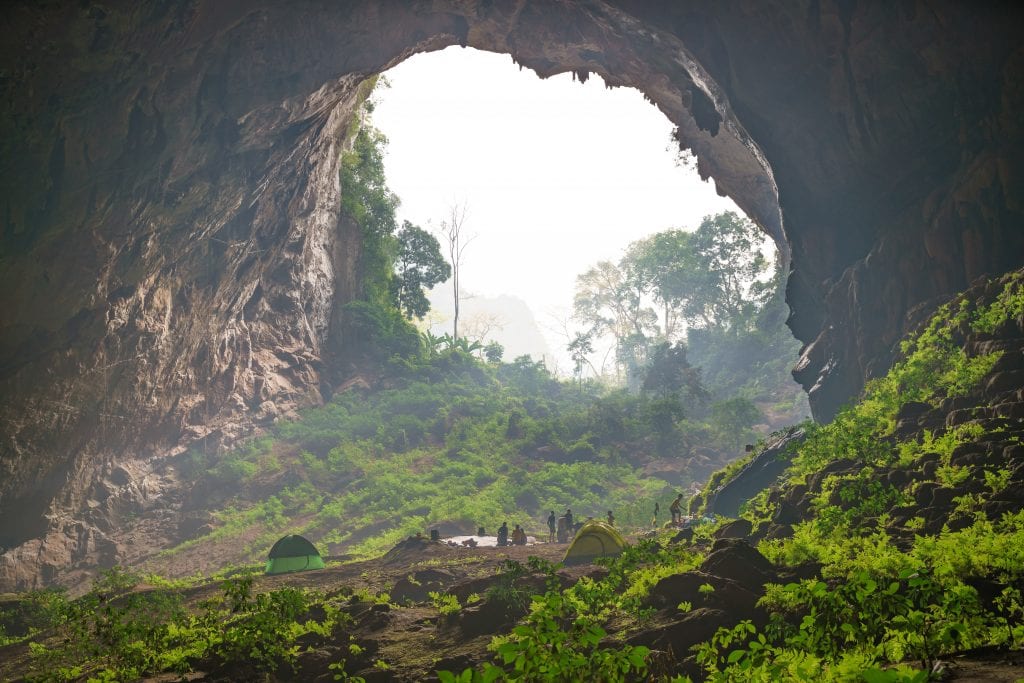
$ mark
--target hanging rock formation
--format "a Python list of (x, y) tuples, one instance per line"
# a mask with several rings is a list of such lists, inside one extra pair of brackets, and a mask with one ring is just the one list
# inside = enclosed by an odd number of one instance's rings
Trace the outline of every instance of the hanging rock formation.
[(1024, 51), (1017, 36), (1024, 8), (1010, 3), (812, 1), (803, 2), (453, 1), (192, 0), (50, 3), (23, 0), (6, 8), (0, 49), (0, 435), (0, 590), (64, 581), (95, 565), (134, 561), (179, 524), (173, 513), (180, 483), (166, 459), (190, 448), (218, 449), (330, 392), (335, 355), (347, 342), (334, 310), (358, 294), (360, 237), (338, 214), (338, 161), (362, 81), (414, 54), (456, 44), (503, 52), (543, 76), (568, 71), (639, 89), (678, 126), (681, 143), (698, 154), (698, 170), (753, 217), (792, 258), (790, 327), (806, 345), (795, 374), (809, 391), (816, 415), (825, 419), (891, 362), (894, 343), (937, 302), (984, 273), (1001, 273), (1024, 262), (1021, 202), (1024, 198)]

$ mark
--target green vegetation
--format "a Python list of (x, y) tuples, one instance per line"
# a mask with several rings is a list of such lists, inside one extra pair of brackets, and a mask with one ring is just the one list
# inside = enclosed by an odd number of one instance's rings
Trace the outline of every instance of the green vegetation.
[[(927, 471), (922, 462), (933, 462), (936, 482), (948, 487), (964, 484), (972, 473), (950, 461), (956, 447), (999, 436), (1000, 426), (971, 422), (948, 429), (939, 436), (926, 431), (919, 442), (895, 438), (899, 410), (909, 402), (938, 403), (973, 391), (998, 359), (998, 352), (969, 357), (960, 344), (966, 331), (990, 333), (1024, 310), (1024, 284), (1020, 275), (1010, 278), (995, 302), (977, 309), (964, 298), (942, 308), (916, 337), (902, 344), (903, 357), (884, 378), (869, 383), (861, 402), (841, 412), (829, 426), (807, 425), (810, 437), (797, 449), (788, 486), (806, 486), (816, 472), (840, 459), (851, 466), (819, 480), (820, 491), (811, 502), (813, 517), (796, 525), (790, 537), (760, 542), (759, 549), (775, 564), (794, 567), (814, 563), (822, 577), (768, 588), (762, 602), (773, 618), (763, 632), (747, 622), (721, 631), (698, 652), (710, 680), (820, 680), (925, 681), (937, 658), (955, 651), (991, 646), (1019, 648), (1024, 640), (1020, 586), (1024, 576), (1024, 512), (1008, 512), (990, 519), (983, 505), (1008, 485), (1008, 471), (984, 469), (975, 493), (958, 498), (954, 515), (941, 528), (925, 531), (922, 517), (894, 520), (890, 511), (914, 507), (913, 494), (925, 481), (896, 485), (879, 476), (894, 470)], [(750, 505), (745, 515), (757, 525), (765, 525), (776, 511), (778, 496), (767, 491)], [(909, 660), (918, 664), (919, 670), (885, 665)]]
[(604, 394), (590, 388), (582, 392), (552, 378), (542, 366), (524, 357), (510, 364), (486, 364), (456, 348), (432, 355), (395, 361), (388, 382), (393, 388), (368, 393), (353, 391), (337, 396), (327, 406), (307, 412), (302, 420), (277, 426), (272, 435), (203, 468), (200, 455), (190, 455), (202, 488), (220, 488), (228, 475), (237, 495), (216, 513), (217, 528), (206, 537), (187, 542), (179, 550), (203, 543), (246, 537), (253, 562), (284, 532), (301, 533), (321, 545), (339, 544), (356, 557), (378, 555), (402, 539), (445, 521), (473, 529), (481, 525), (493, 529), (505, 519), (543, 533), (548, 510), (572, 507), (578, 514), (600, 516), (610, 507), (625, 526), (648, 526), (655, 501), (666, 497), (671, 489), (667, 481), (641, 475), (637, 468), (663, 451), (650, 436), (660, 415), (645, 409), (646, 400), (621, 393)]
[(395, 214), (401, 200), (387, 187), (383, 159), (387, 138), (370, 124), (369, 117), (373, 110), (372, 90), (377, 79), (370, 79), (364, 89), (363, 110), (350, 131), (351, 147), (341, 156), (341, 207), (343, 220), (355, 223), (361, 231), (362, 241), (357, 277), (362, 290), (359, 298), (345, 307), (343, 325), (348, 334), (342, 336), (343, 346), (337, 350), (340, 357), (353, 362), (383, 361), (395, 354), (415, 354), (419, 345), (418, 333), (409, 320), (423, 317), (430, 307), (424, 291), (450, 278), (451, 268), (442, 255), (437, 239), (421, 228), (406, 221), (399, 229)]
[[(268, 435), (230, 453), (213, 456), (190, 453), (183, 464), (185, 475), (198, 480), (196, 496), (219, 495), (211, 531), (168, 551), (173, 554), (208, 544), (242, 543), (241, 558), (256, 563), (279, 536), (288, 532), (305, 534), (329, 554), (343, 552), (355, 558), (379, 555), (407, 536), (447, 522), (470, 531), (482, 525), (492, 530), (505, 519), (543, 535), (548, 510), (573, 508), (578, 515), (601, 517), (611, 507), (621, 527), (647, 527), (656, 501), (671, 498), (671, 491), (704, 477), (736, 454), (763, 416), (751, 400), (709, 388), (687, 358), (687, 345), (669, 338), (648, 338), (640, 321), (633, 325), (634, 362), (630, 367), (636, 390), (606, 388), (577, 374), (576, 387), (559, 381), (529, 356), (503, 363), (501, 348), (468, 339), (417, 332), (410, 320), (427, 312), (426, 289), (452, 274), (435, 238), (415, 225), (396, 226), (397, 197), (387, 187), (383, 163), (386, 138), (370, 124), (372, 83), (365, 88), (364, 112), (349, 132), (351, 143), (341, 162), (342, 218), (358, 226), (363, 238), (359, 299), (345, 306), (340, 361), (373, 381), (374, 388), (344, 391), (297, 422), (275, 426)], [(705, 258), (714, 268), (701, 280), (699, 297), (680, 290), (678, 266), (664, 248), (635, 246), (625, 282), (636, 295), (623, 305), (619, 290), (595, 295), (594, 307), (618, 307), (620, 317), (644, 313), (642, 297), (656, 295), (670, 318), (703, 321), (730, 335), (755, 333), (754, 316), (771, 297), (763, 292), (766, 263), (752, 225), (730, 213), (705, 221), (697, 232), (672, 234), (687, 244), (688, 263)], [(660, 458), (665, 478), (642, 475), (641, 468)], [(582, 338), (576, 352), (580, 369), (585, 362), (589, 342)], [(619, 331), (625, 323), (600, 319), (604, 329)], [(724, 298), (713, 293), (719, 285), (730, 289)], [(755, 296), (753, 305), (741, 302), (743, 296)]]
[[(532, 557), (526, 564), (507, 560), (487, 592), (467, 599), (526, 615), (490, 643), (492, 661), (458, 672), (438, 671), (441, 681), (553, 680), (688, 681), (677, 673), (688, 655), (709, 681), (850, 681), (923, 683), (939, 659), (969, 649), (1024, 647), (1024, 510), (990, 514), (986, 506), (1012, 482), (1007, 468), (988, 464), (968, 472), (953, 456), (961, 446), (998, 436), (1000, 422), (968, 422), (915, 440), (900, 439), (897, 417), (908, 400), (933, 404), (973, 392), (993, 356), (967, 357), (953, 342), (967, 330), (998, 329), (1024, 300), (1024, 282), (1012, 278), (996, 304), (976, 309), (960, 302), (944, 308), (904, 349), (905, 357), (830, 426), (814, 427), (796, 453), (787, 484), (760, 497), (744, 513), (759, 528), (770, 525), (783, 497), (802, 490), (812, 513), (783, 537), (761, 541), (757, 547), (779, 570), (798, 569), (805, 579), (766, 585), (759, 603), (769, 618), (730, 623), (688, 653), (661, 653), (630, 642), (630, 636), (683, 617), (698, 616), (731, 590), (710, 574), (691, 574), (688, 598), (666, 606), (661, 580), (703, 568), (717, 523), (693, 528), (693, 542), (671, 545), (665, 535), (638, 541), (617, 558), (602, 560), (607, 572), (590, 574), (563, 589), (557, 566)], [(419, 357), (394, 359), (380, 368), (390, 388), (357, 396), (351, 392), (228, 458), (209, 470), (212, 482), (238, 476), (237, 486), (267, 485), (277, 477), (290, 483), (254, 512), (237, 507), (220, 518), (227, 530), (233, 515), (247, 524), (288, 526), (296, 518), (328, 537), (349, 505), (372, 518), (389, 508), (421, 525), (443, 516), (553, 507), (550, 497), (570, 495), (567, 481), (604, 486), (594, 504), (614, 498), (616, 487), (642, 493), (650, 483), (625, 464), (629, 452), (654, 445), (652, 415), (641, 408), (646, 398), (621, 392), (607, 395), (557, 381), (532, 360), (486, 364), (455, 345), (439, 351), (424, 344)], [(87, 595), (73, 602), (56, 592), (26, 594), (18, 605), (33, 663), (32, 680), (123, 680), (165, 672), (183, 675), (194, 668), (253, 676), (298, 666), (306, 648), (342, 643), (328, 670), (336, 680), (359, 680), (351, 672), (393, 666), (353, 640), (352, 615), (402, 610), (384, 593), (347, 589), (332, 597), (288, 587), (259, 593), (251, 575), (235, 576), (186, 600), (180, 586), (148, 577), (146, 586), (117, 570), (106, 575)], [(943, 525), (924, 520), (911, 502), (923, 485), (964, 485), (976, 481)], [(433, 591), (428, 597), (440, 623), (454, 624), (465, 607), (453, 595)], [(460, 485), (475, 493), (450, 508), (431, 487), (457, 492)], [(523, 580), (539, 573), (547, 579), (543, 595), (530, 595)], [(353, 523), (345, 531), (365, 553), (377, 548), (368, 533), (360, 547)], [(919, 472), (920, 478), (891, 478), (893, 472)], [(331, 497), (316, 492), (331, 489), (343, 492)]]
[[(395, 225), (396, 198), (383, 182), (383, 137), (365, 122), (352, 130), (352, 145), (342, 161), (343, 214), (362, 230), (361, 297), (346, 308), (346, 357), (368, 380), (231, 453), (211, 456), (192, 451), (178, 462), (184, 475), (196, 481), (194, 497), (219, 497), (208, 532), (166, 552), (170, 557), (208, 545), (235, 546), (242, 560), (260, 561), (279, 535), (301, 532), (327, 553), (376, 557), (407, 537), (445, 523), (468, 529), (510, 521), (545, 536), (547, 511), (572, 507), (579, 519), (613, 509), (620, 527), (648, 528), (655, 501), (666, 502), (678, 487), (724, 463), (752, 436), (763, 406), (784, 403), (778, 379), (793, 343), (781, 336), (781, 273), (771, 273), (752, 225), (730, 213), (707, 218), (696, 232), (668, 231), (633, 245), (619, 264), (603, 262), (580, 277), (575, 312), (589, 327), (572, 341), (575, 381), (561, 382), (528, 356), (503, 363), (501, 348), (458, 337), (420, 334), (409, 321), (426, 313), (425, 289), (450, 276), (436, 240), (415, 225)], [(850, 681), (923, 683), (941, 658), (972, 648), (1024, 648), (1024, 511), (990, 506), (1013, 485), (1014, 472), (1000, 462), (963, 462), (964, 447), (1005, 437), (1005, 421), (977, 419), (920, 432), (900, 426), (907, 407), (926, 410), (972, 394), (1000, 359), (999, 353), (968, 355), (962, 341), (969, 334), (992, 334), (1024, 312), (1024, 283), (1018, 275), (987, 306), (962, 298), (942, 308), (902, 349), (901, 360), (829, 425), (806, 424), (785, 480), (744, 507), (760, 552), (784, 578), (764, 586), (757, 618), (723, 626), (689, 652), (655, 652), (630, 637), (712, 613), (735, 590), (704, 566), (719, 522), (698, 524), (669, 544), (669, 532), (651, 534), (565, 588), (557, 564), (506, 559), (488, 587), (464, 600), (443, 591), (428, 591), (423, 626), (450, 627), (479, 603), (520, 619), (490, 643), (491, 661), (459, 672), (438, 671), (441, 681), (638, 680), (685, 682), (684, 664), (711, 681)], [(333, 647), (327, 670), (334, 680), (359, 681), (350, 671), (389, 671), (393, 665), (354, 641), (353, 614), (376, 616), (417, 607), (365, 587), (328, 596), (291, 587), (259, 592), (252, 574), (231, 570), (218, 587), (181, 584), (114, 570), (76, 601), (57, 591), (34, 592), (3, 604), (0, 645), (28, 641), (33, 681), (123, 680), (198, 669), (249, 678), (297, 669), (307, 647)], [(613, 389), (583, 378), (595, 338), (612, 335), (623, 386)], [(740, 470), (739, 460), (711, 475), (706, 489), (714, 490)], [(687, 595), (665, 590), (663, 582), (689, 573)], [(647, 465), (677, 465), (669, 480), (643, 473)], [(539, 573), (546, 582), (541, 595), (528, 588)], [(930, 505), (941, 490), (947, 506)]]
[(609, 574), (601, 579), (583, 578), (570, 588), (562, 591), (555, 573), (557, 567), (531, 557), (530, 568), (547, 574), (546, 592), (532, 597), (529, 612), (524, 620), (506, 636), (495, 637), (490, 647), (496, 658), (495, 664), (486, 664), (477, 670), (467, 669), (458, 674), (446, 671), (437, 672), (442, 681), (473, 682), (502, 680), (519, 681), (552, 680), (564, 681), (585, 680), (618, 681), (634, 680), (648, 671), (648, 647), (608, 643), (609, 633), (602, 625), (613, 619), (641, 620), (649, 616), (651, 610), (640, 607), (640, 602), (657, 579), (659, 571), (679, 572), (694, 567), (699, 555), (682, 548), (666, 549), (656, 542), (647, 541), (627, 550), (621, 557), (600, 561), (608, 566)]
[[(1010, 279), (996, 303), (976, 310), (962, 301), (942, 309), (922, 332), (904, 346), (904, 358), (888, 376), (869, 385), (863, 401), (843, 412), (832, 426), (811, 427), (811, 437), (797, 450), (789, 484), (751, 504), (746, 514), (757, 525), (769, 524), (781, 495), (816, 475), (820, 491), (812, 500), (813, 517), (796, 525), (791, 537), (760, 542), (760, 550), (779, 567), (816, 567), (818, 577), (782, 585), (769, 584), (760, 603), (772, 618), (761, 628), (746, 620), (721, 630), (694, 650), (707, 680), (924, 682), (939, 659), (954, 652), (987, 647), (1020, 648), (1024, 643), (1024, 605), (1019, 588), (1024, 577), (1024, 512), (1008, 512), (991, 519), (981, 507), (1011, 481), (1007, 469), (984, 469), (975, 493), (958, 502), (968, 523), (926, 531), (919, 516), (900, 524), (889, 513), (911, 503), (915, 485), (895, 485), (878, 476), (902, 467), (922, 471), (921, 457), (937, 464), (935, 478), (948, 486), (965, 482), (967, 469), (951, 464), (950, 456), (958, 446), (998, 435), (999, 428), (970, 422), (937, 435), (926, 431), (919, 442), (895, 439), (896, 417), (908, 401), (933, 403), (970, 393), (996, 360), (991, 354), (968, 358), (954, 342), (965, 330), (992, 331), (1023, 310), (1024, 290), (1020, 277)], [(695, 568), (703, 559), (703, 551), (664, 547), (649, 540), (610, 564), (610, 574), (602, 580), (583, 579), (570, 589), (536, 598), (527, 623), (493, 642), (497, 663), (442, 678), (465, 681), (519, 679), (526, 667), (541, 661), (548, 671), (572, 670), (572, 676), (621, 680), (629, 678), (631, 648), (613, 645), (602, 626), (614, 622), (623, 636), (649, 618), (642, 601), (658, 579)], [(606, 652), (586, 649), (597, 627)], [(851, 465), (825, 477), (815, 473), (838, 461)], [(535, 626), (539, 624), (563, 624), (559, 637)], [(716, 589), (703, 583), (697, 592), (703, 600)], [(620, 662), (616, 674), (600, 667), (604, 661)], [(677, 609), (691, 611), (695, 603), (684, 600)], [(647, 660), (633, 672), (642, 675), (652, 663)], [(567, 644), (561, 641), (567, 632), (575, 635)]]
[[(46, 616), (38, 625), (44, 629), (45, 640), (29, 642), (32, 663), (29, 681), (108, 681), (131, 680), (159, 672), (188, 673), (199, 661), (215, 667), (231, 666), (235, 671), (273, 671), (283, 664), (294, 667), (300, 648), (296, 641), (303, 636), (325, 639), (344, 627), (348, 617), (334, 604), (319, 596), (289, 587), (267, 592), (254, 592), (252, 576), (244, 576), (223, 582), (221, 595), (187, 606), (181, 590), (140, 585), (138, 577), (113, 569), (103, 576), (85, 596), (71, 602), (58, 593), (48, 594)], [(323, 616), (319, 621), (310, 618), (309, 611), (313, 601), (320, 605)]]
[[(638, 389), (647, 371), (666, 347), (676, 349), (698, 369), (707, 392), (700, 397), (680, 397), (688, 413), (706, 418), (707, 401), (754, 400), (788, 414), (806, 412), (805, 399), (788, 374), (799, 345), (782, 325), (788, 313), (784, 298), (784, 275), (778, 262), (773, 268), (766, 258), (767, 241), (752, 222), (731, 212), (706, 217), (695, 231), (668, 230), (631, 244), (619, 262), (603, 261), (578, 277), (574, 305), (574, 318), (586, 327), (570, 344), (577, 374), (581, 375), (597, 339), (609, 335), (615, 343), (616, 374), (631, 388)], [(738, 432), (737, 442), (749, 437), (746, 427), (763, 417), (755, 413)]]

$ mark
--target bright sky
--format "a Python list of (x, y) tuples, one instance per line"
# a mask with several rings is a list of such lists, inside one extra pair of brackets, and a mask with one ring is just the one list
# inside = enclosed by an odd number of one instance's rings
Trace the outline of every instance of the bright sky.
[(465, 229), (476, 237), (466, 250), (460, 278), (464, 289), (484, 296), (513, 295), (527, 301), (554, 350), (562, 350), (567, 342), (555, 332), (556, 320), (570, 316), (575, 277), (600, 260), (617, 260), (630, 242), (671, 227), (696, 228), (703, 216), (737, 208), (730, 200), (716, 196), (712, 183), (701, 182), (695, 171), (676, 166), (671, 123), (635, 89), (607, 88), (597, 75), (582, 85), (567, 74), (541, 81), (534, 72), (514, 66), (510, 56), (454, 47), (439, 52), (416, 55), (385, 74), (392, 87), (377, 90), (374, 123), (390, 140), (385, 163), (389, 186), (402, 200), (399, 217), (434, 231), (455, 201), (468, 207)]

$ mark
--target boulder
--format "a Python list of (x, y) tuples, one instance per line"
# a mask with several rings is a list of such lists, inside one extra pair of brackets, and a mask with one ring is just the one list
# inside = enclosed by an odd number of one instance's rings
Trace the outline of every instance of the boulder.
[(755, 455), (737, 474), (717, 491), (709, 495), (706, 509), (710, 513), (727, 517), (739, 517), (740, 506), (761, 491), (774, 483), (790, 464), (791, 458), (791, 449), (803, 441), (806, 435), (802, 429), (791, 429), (768, 442), (763, 450)]
[(701, 565), (700, 570), (712, 574), (733, 580), (753, 590), (760, 591), (763, 584), (777, 579), (777, 573), (771, 563), (759, 552), (743, 539), (720, 539), (715, 542), (709, 554)]
[(634, 634), (626, 640), (627, 644), (634, 646), (642, 645), (657, 650), (670, 650), (679, 656), (690, 651), (690, 648), (699, 643), (709, 640), (720, 627), (730, 627), (735, 624), (735, 616), (721, 609), (697, 607), (682, 615), (679, 620)]
[(430, 569), (413, 572), (410, 576), (399, 579), (390, 591), (391, 598), (395, 603), (414, 602), (428, 601), (430, 592), (442, 592), (458, 579), (455, 575), (446, 571)]
[(741, 518), (727, 523), (721, 526), (714, 534), (714, 538), (718, 539), (733, 538), (745, 538), (750, 535), (752, 528), (752, 524), (749, 520)]
[(682, 602), (689, 602), (693, 608), (720, 609), (730, 614), (737, 620), (765, 616), (755, 608), (762, 592), (756, 592), (733, 580), (699, 571), (690, 571), (662, 578), (653, 586), (644, 602), (648, 606), (663, 610), (676, 609)]

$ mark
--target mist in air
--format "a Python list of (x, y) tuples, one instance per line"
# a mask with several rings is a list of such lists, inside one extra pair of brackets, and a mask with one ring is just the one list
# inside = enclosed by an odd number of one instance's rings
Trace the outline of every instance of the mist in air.
[[(391, 87), (378, 87), (373, 122), (390, 140), (385, 164), (390, 188), (403, 200), (398, 216), (429, 229), (436, 228), (454, 202), (467, 206), (466, 230), (476, 236), (466, 250), (461, 279), (464, 290), (475, 297), (465, 304), (464, 322), (489, 329), (489, 338), (506, 345), (508, 358), (524, 353), (546, 358), (563, 373), (569, 368), (565, 330), (570, 317), (575, 277), (600, 260), (617, 261), (629, 242), (671, 227), (695, 228), (703, 216), (737, 209), (733, 201), (717, 196), (712, 182), (701, 182), (695, 171), (677, 165), (671, 123), (635, 89), (607, 88), (597, 75), (581, 85), (567, 73), (544, 80), (512, 63), (510, 56), (454, 47), (435, 53), (417, 55), (384, 74)], [(434, 310), (430, 319), (436, 330), (444, 330), (451, 310), (451, 289), (444, 285), (432, 294)], [(511, 296), (523, 300), (530, 311), (509, 304)], [(531, 313), (538, 330), (525, 330)]]

